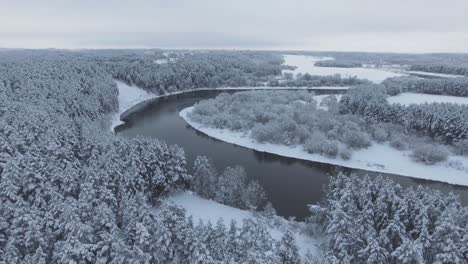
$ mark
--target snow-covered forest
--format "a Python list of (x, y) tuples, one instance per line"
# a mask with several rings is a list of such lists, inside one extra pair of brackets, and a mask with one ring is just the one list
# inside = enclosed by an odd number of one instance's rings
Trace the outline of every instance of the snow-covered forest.
[[(282, 71), (288, 68), (278, 52), (234, 51), (93, 50), (85, 51), (38, 50), (0, 50), (0, 263), (375, 263), (468, 263), (468, 211), (454, 195), (421, 188), (407, 190), (388, 178), (339, 175), (331, 178), (324, 201), (310, 206), (310, 217), (304, 222), (278, 217), (261, 184), (248, 176), (242, 166), (215, 168), (209, 157), (199, 156), (193, 164), (187, 164), (184, 150), (153, 138), (142, 137), (128, 138), (113, 133), (108, 129), (111, 118), (119, 109), (118, 81), (138, 86), (155, 95), (194, 89), (248, 86), (354, 86), (345, 95), (318, 97), (309, 91), (261, 91), (224, 94), (196, 105), (189, 117), (195, 121), (211, 127), (247, 132), (258, 141), (286, 145), (303, 145), (307, 152), (345, 160), (376, 142), (386, 142), (394, 149), (412, 151), (411, 158), (425, 166), (446, 161), (450, 156), (468, 156), (468, 111), (466, 106), (451, 104), (394, 105), (387, 102), (388, 96), (403, 92), (421, 92), (466, 96), (465, 78), (422, 81), (401, 79), (389, 80), (381, 85), (373, 85), (367, 80), (337, 76), (285, 75)], [(174, 193), (193, 191), (198, 197), (250, 213), (253, 217), (227, 224), (221, 219), (216, 222), (199, 221), (189, 215), (184, 208), (170, 202)], [(396, 55), (359, 54), (373, 60), (394, 62)], [(305, 238), (319, 241), (318, 249), (304, 242)], [(428, 71), (442, 72), (446, 68), (428, 67)], [(399, 61), (405, 63), (412, 58)]]

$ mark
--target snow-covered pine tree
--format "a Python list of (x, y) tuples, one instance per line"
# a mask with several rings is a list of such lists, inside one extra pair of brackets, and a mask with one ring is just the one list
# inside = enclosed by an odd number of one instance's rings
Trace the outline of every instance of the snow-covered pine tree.
[(298, 249), (295, 239), (294, 234), (289, 230), (287, 230), (284, 234), (280, 241), (277, 244), (277, 246), (276, 255), (277, 253), (281, 263), (284, 263), (297, 264), (301, 263), (301, 260)]

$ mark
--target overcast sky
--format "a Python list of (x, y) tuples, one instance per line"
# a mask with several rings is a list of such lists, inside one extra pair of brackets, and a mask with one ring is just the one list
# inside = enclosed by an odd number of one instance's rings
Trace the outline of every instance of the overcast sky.
[(150, 47), (171, 48), (207, 48), (272, 49), (413, 52), (468, 52), (468, 0), (271, 0), (113, 0), (0, 0), (0, 47), (27, 48), (136, 48)]

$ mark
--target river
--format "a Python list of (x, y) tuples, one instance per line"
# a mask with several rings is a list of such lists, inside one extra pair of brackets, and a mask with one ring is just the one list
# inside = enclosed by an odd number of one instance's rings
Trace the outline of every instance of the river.
[[(296, 217), (299, 221), (308, 215), (307, 204), (319, 203), (324, 197), (324, 188), (328, 183), (330, 175), (339, 171), (354, 172), (360, 175), (378, 175), (377, 173), (308, 161), (299, 160), (261, 152), (237, 146), (211, 138), (190, 127), (179, 115), (180, 110), (193, 105), (200, 100), (211, 98), (224, 91), (196, 91), (156, 99), (128, 117), (125, 124), (116, 128), (117, 133), (127, 137), (133, 137), (140, 135), (157, 138), (163, 140), (169, 144), (176, 144), (185, 150), (189, 172), (197, 155), (204, 155), (210, 157), (220, 172), (227, 166), (242, 165), (249, 176), (258, 179), (266, 191), (269, 199), (280, 215), (286, 217)], [(404, 187), (422, 185), (445, 192), (451, 191), (459, 195), (463, 203), (468, 205), (468, 187), (456, 186), (443, 183), (393, 175), (385, 174)]]

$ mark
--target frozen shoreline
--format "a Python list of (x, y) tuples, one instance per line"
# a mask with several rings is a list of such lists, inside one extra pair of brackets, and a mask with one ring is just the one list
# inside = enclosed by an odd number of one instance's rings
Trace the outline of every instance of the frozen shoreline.
[(277, 155), (299, 159), (336, 165), (345, 167), (377, 172), (387, 173), (421, 179), (437, 181), (457, 185), (468, 186), (468, 157), (454, 156), (449, 157), (448, 161), (434, 165), (427, 165), (415, 162), (410, 157), (410, 151), (399, 151), (391, 147), (387, 144), (381, 144), (373, 142), (372, 146), (366, 149), (355, 151), (351, 159), (346, 161), (339, 158), (334, 159), (325, 157), (318, 154), (311, 154), (304, 151), (301, 146), (290, 147), (282, 145), (267, 143), (258, 143), (246, 133), (239, 132), (235, 132), (225, 129), (213, 129), (189, 120), (188, 115), (193, 109), (193, 106), (182, 110), (179, 114), (191, 127), (209, 136), (225, 142), (252, 149)]
[(118, 111), (112, 114), (110, 130), (113, 131), (116, 126), (125, 123), (120, 118), (123, 113), (140, 103), (148, 100), (186, 93), (200, 91), (212, 91), (217, 90), (221, 91), (226, 90), (313, 90), (346, 90), (350, 87), (327, 86), (311, 87), (271, 87), (267, 86), (251, 87), (232, 87), (210, 88), (205, 88), (193, 89), (159, 95), (149, 93), (143, 89), (136, 86), (131, 86), (121, 81), (115, 80), (119, 92), (118, 99)]

